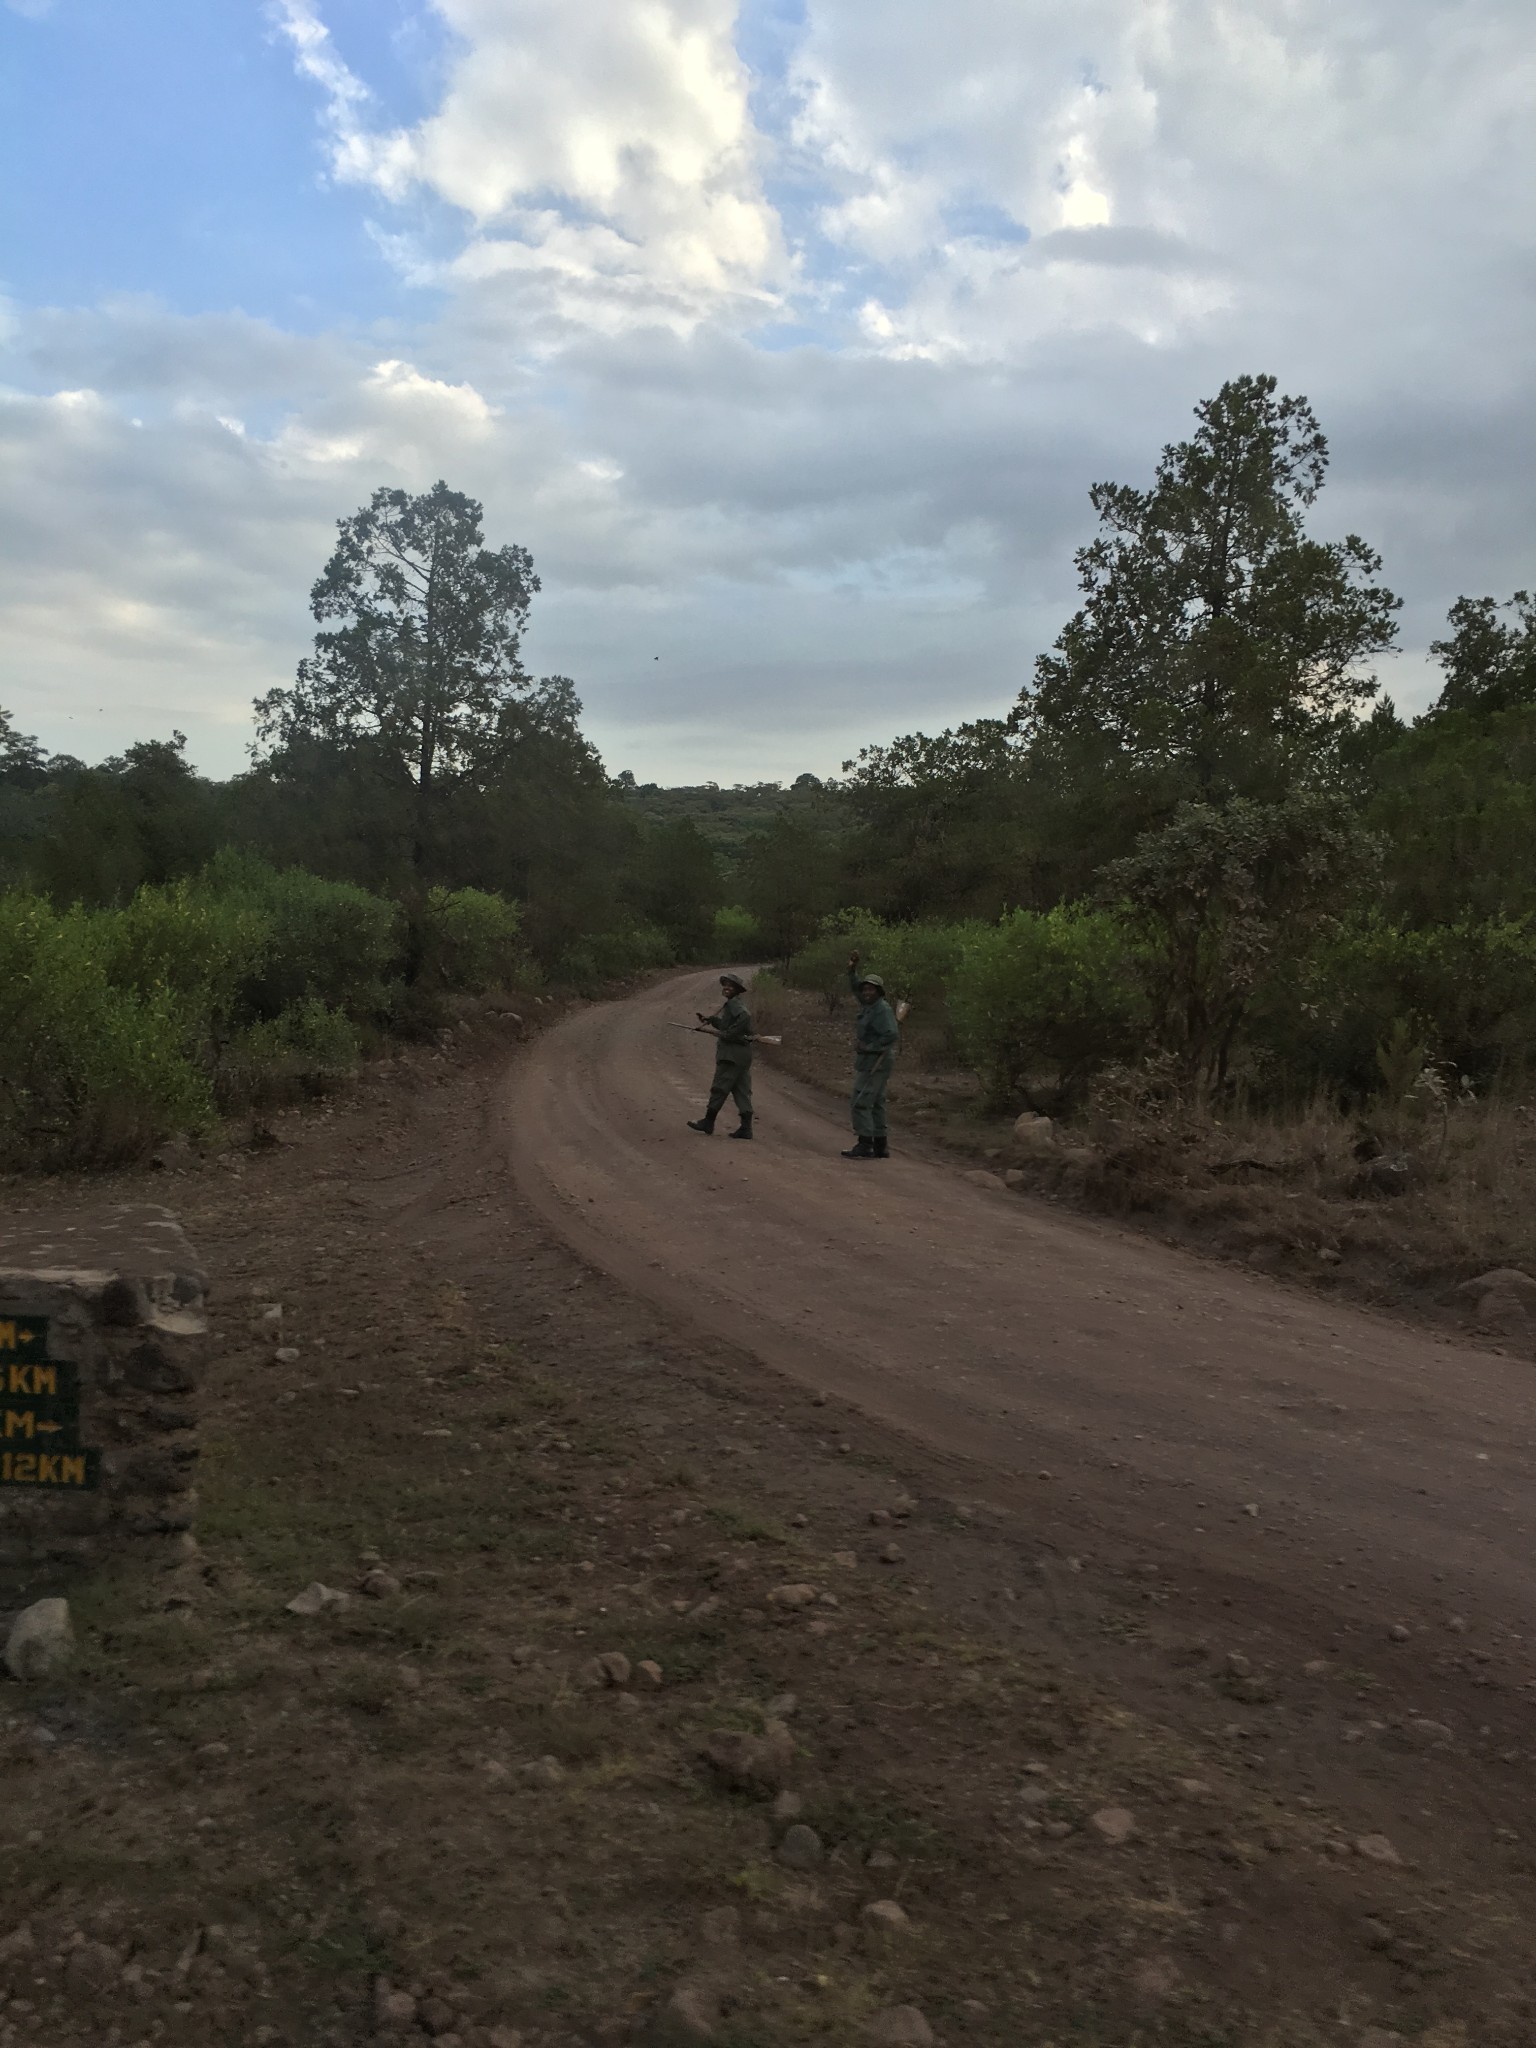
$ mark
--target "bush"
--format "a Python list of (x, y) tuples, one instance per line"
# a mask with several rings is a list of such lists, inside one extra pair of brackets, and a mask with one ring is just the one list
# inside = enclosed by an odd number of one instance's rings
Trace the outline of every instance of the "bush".
[(1014, 911), (993, 928), (972, 927), (949, 987), (950, 1010), (960, 1047), (982, 1079), (994, 1104), (1002, 1108), (1027, 1098), (1030, 1084), (1049, 1077), (1058, 1096), (1072, 1100), (1100, 1066), (1133, 1055), (1149, 1022), (1134, 944), (1121, 920), (1110, 912), (1063, 904), (1046, 913)]
[(123, 909), (89, 913), (89, 923), (108, 981), (145, 999), (166, 995), (182, 1018), (186, 1043), (213, 1057), (249, 1007), (249, 988), (262, 976), (274, 943), (271, 916), (248, 905), (214, 897), (184, 881), (167, 886), (141, 888)]
[(145, 990), (114, 985), (109, 975), (111, 944), (103, 920), (78, 908), (60, 916), (39, 897), (12, 895), (0, 899), (0, 1153), (13, 1165), (51, 1168), (115, 1164), (134, 1158), (170, 1131), (201, 1129), (213, 1118), (207, 1079), (187, 1052), (188, 1015), (185, 1000), (163, 982)]
[(518, 976), (521, 963), (519, 944), (521, 921), (520, 906), (497, 894), (469, 887), (453, 891), (437, 887), (428, 893), (421, 924), (424, 975), (438, 987), (474, 994), (512, 983)]
[(360, 1055), (359, 1032), (351, 1019), (311, 996), (289, 1006), (276, 1017), (251, 1024), (230, 1046), (217, 1078), (220, 1107), (232, 1110), (323, 1094), (355, 1069)]
[(259, 970), (246, 984), (242, 1001), (256, 1019), (274, 1019), (293, 1004), (312, 997), (360, 1022), (382, 1015), (387, 1005), (387, 984), (402, 971), (403, 920), (397, 906), (350, 883), (329, 881), (297, 867), (279, 871), (254, 857), (225, 849), (210, 862), (197, 883), (198, 893), (226, 905), (260, 913), (269, 921), (270, 945)]
[(1406, 1035), (1423, 1044), (1430, 1061), (1467, 1075), (1477, 1087), (1525, 1072), (1536, 1037), (1536, 921), (1495, 919), (1413, 929), (1375, 916), (1334, 926), (1287, 975), (1275, 978), (1255, 1007), (1250, 1035), (1255, 1046), (1301, 1080), (1322, 1080), (1362, 1098), (1380, 1089), (1384, 1079), (1376, 1048)]
[(676, 955), (667, 934), (655, 926), (637, 925), (589, 936), (562, 956), (555, 970), (554, 979), (569, 983), (582, 993), (596, 993), (604, 985), (651, 969), (673, 964)]
[(720, 908), (714, 914), (710, 957), (722, 964), (739, 963), (758, 957), (766, 948), (755, 919), (749, 911), (738, 904)]

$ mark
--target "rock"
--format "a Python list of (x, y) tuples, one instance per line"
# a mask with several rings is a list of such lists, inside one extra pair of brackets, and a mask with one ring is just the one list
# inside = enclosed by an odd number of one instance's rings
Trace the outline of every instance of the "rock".
[(532, 1787), (546, 1789), (557, 1787), (564, 1782), (566, 1771), (555, 1757), (547, 1755), (520, 1768), (519, 1776), (524, 1783)]
[(1011, 1189), (1015, 1189), (1027, 1185), (1028, 1177), (1020, 1168), (1007, 1168), (1003, 1173), (1002, 1177), (1004, 1186)]
[(1398, 1622), (1389, 1626), (1387, 1633), (1390, 1640), (1396, 1643), (1403, 1643), (1410, 1639), (1411, 1631), (1405, 1624)]
[(768, 1722), (761, 1736), (735, 1730), (716, 1730), (707, 1735), (701, 1752), (723, 1782), (737, 1791), (777, 1792), (783, 1789), (792, 1768), (794, 1755), (792, 1738), (782, 1722)]
[(1118, 1846), (1129, 1840), (1136, 1830), (1134, 1817), (1130, 1811), (1122, 1807), (1111, 1806), (1099, 1810), (1090, 1816), (1089, 1825), (1104, 1841)]
[(933, 2048), (935, 2037), (923, 2013), (914, 2006), (899, 2006), (887, 2009), (875, 2015), (864, 2027), (864, 2038), (876, 2048)]
[(897, 1868), (899, 1859), (890, 1851), (882, 1847), (876, 1847), (870, 1851), (866, 1859), (866, 1867), (872, 1870), (880, 1870)]
[(808, 1583), (800, 1582), (780, 1586), (770, 1590), (767, 1596), (770, 1605), (792, 1611), (814, 1604), (818, 1596), (816, 1587)]
[(376, 1567), (366, 1572), (358, 1583), (358, 1591), (369, 1598), (380, 1599), (396, 1596), (402, 1591), (400, 1579), (382, 1567)]
[(772, 1810), (775, 1818), (781, 1820), (797, 1820), (803, 1811), (804, 1802), (801, 1794), (793, 1791), (783, 1791), (775, 1799)]
[(616, 1709), (621, 1715), (632, 1716), (644, 1711), (642, 1701), (631, 1691), (621, 1689), (616, 1691), (615, 1700)]
[(867, 1929), (878, 1934), (899, 1934), (909, 1932), (912, 1925), (904, 1909), (894, 1900), (884, 1899), (867, 1903), (861, 1910), (860, 1918)]
[(451, 2007), (442, 1998), (430, 1997), (420, 2002), (417, 2016), (420, 2024), (428, 2035), (435, 2038), (447, 2038), (454, 2027), (455, 2016)]
[(642, 1685), (649, 1689), (660, 1689), (664, 1681), (663, 1669), (655, 1660), (643, 1659), (635, 1666), (635, 1675)]
[(1370, 1834), (1354, 1839), (1353, 1848), (1358, 1856), (1381, 1865), (1401, 1866), (1402, 1858), (1389, 1838), (1381, 1834)]
[(892, 1520), (891, 1511), (881, 1508), (877, 1508), (870, 1511), (868, 1519), (870, 1525), (876, 1527), (889, 1526)]
[(1319, 1678), (1327, 1675), (1331, 1667), (1328, 1660), (1321, 1658), (1314, 1658), (1306, 1662), (1302, 1667), (1304, 1675), (1313, 1678)]
[(706, 1948), (727, 1949), (737, 1947), (740, 1939), (740, 1913), (734, 1905), (727, 1905), (705, 1912), (701, 1922), (701, 1938)]
[(286, 1604), (286, 1611), (303, 1617), (313, 1617), (330, 1610), (343, 1608), (348, 1604), (349, 1596), (345, 1593), (315, 1581)]
[(600, 1657), (593, 1656), (582, 1663), (578, 1668), (576, 1674), (578, 1681), (584, 1686), (590, 1689), (601, 1689), (609, 1683)]
[(1453, 1291), (1456, 1296), (1477, 1305), (1490, 1292), (1512, 1296), (1529, 1312), (1536, 1313), (1536, 1280), (1517, 1267), (1491, 1270), (1459, 1285)]
[(824, 1849), (821, 1839), (813, 1828), (798, 1822), (789, 1828), (778, 1846), (777, 1859), (787, 1868), (804, 1871), (818, 1867), (824, 1859)]
[(276, 1348), (273, 1356), (278, 1363), (289, 1364), (297, 1362), (301, 1355), (300, 1348), (293, 1345), (283, 1345)]
[(37, 1601), (20, 1612), (11, 1626), (5, 1647), (5, 1663), (12, 1677), (23, 1682), (44, 1679), (64, 1669), (72, 1658), (75, 1642), (68, 1601), (55, 1597)]
[(720, 2013), (719, 1997), (704, 1986), (685, 1986), (676, 1989), (658, 2018), (653, 2038), (659, 2043), (668, 2044), (708, 2043), (715, 2040)]
[(879, 1553), (880, 1561), (888, 1565), (895, 1565), (904, 1561), (905, 1553), (898, 1544), (893, 1541), (884, 1546)]
[(1412, 1162), (1406, 1154), (1393, 1157), (1384, 1156), (1367, 1162), (1350, 1186), (1350, 1193), (1356, 1195), (1379, 1195), (1387, 1197), (1400, 1197), (1408, 1192), (1412, 1182)]
[(1404, 1734), (1411, 1741), (1420, 1746), (1429, 1747), (1442, 1743), (1448, 1744), (1454, 1742), (1454, 1732), (1448, 1725), (1425, 1717), (1410, 1717), (1404, 1725)]
[(373, 1982), (373, 2015), (376, 2028), (383, 2033), (403, 2033), (413, 2027), (417, 2016), (417, 2001), (408, 1992), (394, 1988), (386, 1978), (379, 1976)]
[(621, 1652), (610, 1651), (600, 1654), (597, 1660), (606, 1682), (611, 1685), (621, 1687), (628, 1685), (633, 1674), (629, 1658)]
[(1012, 1135), (1012, 1145), (1016, 1151), (1026, 1156), (1039, 1157), (1050, 1156), (1055, 1150), (1055, 1131), (1052, 1119), (1026, 1111), (1015, 1120)]
[(765, 1718), (772, 1719), (787, 1720), (796, 1712), (799, 1705), (797, 1695), (792, 1692), (785, 1692), (774, 1696), (769, 1700), (764, 1709)]
[(857, 1554), (850, 1550), (841, 1550), (833, 1554), (832, 1561), (842, 1569), (856, 1569), (858, 1562)]
[(978, 1187), (995, 1190), (1001, 1188), (1002, 1183), (998, 1175), (986, 1169), (966, 1170), (961, 1176), (963, 1180)]

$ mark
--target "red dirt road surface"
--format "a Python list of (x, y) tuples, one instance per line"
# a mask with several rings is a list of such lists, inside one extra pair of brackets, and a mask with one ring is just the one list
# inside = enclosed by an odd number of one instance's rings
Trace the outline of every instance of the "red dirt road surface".
[(890, 1162), (854, 1164), (837, 1156), (849, 1139), (835, 1102), (757, 1062), (758, 1139), (747, 1145), (691, 1132), (710, 1075), (710, 1044), (667, 1028), (713, 998), (713, 978), (690, 974), (567, 1018), (511, 1075), (503, 1109), (512, 1167), (525, 1196), (586, 1260), (637, 1293), (754, 1353), (769, 1366), (908, 1434), (950, 1468), (956, 1494), (1019, 1518), (1037, 1555), (1035, 1569), (1066, 1630), (1081, 1616), (1084, 1653), (1136, 1672), (1086, 1619), (1095, 1603), (1081, 1574), (1145, 1575), (1162, 1649), (1191, 1638), (1259, 1653), (1288, 1689), (1345, 1670), (1352, 1689), (1306, 1705), (1322, 1778), (1355, 1780), (1377, 1732), (1439, 1724), (1458, 1763), (1383, 1798), (1396, 1832), (1443, 1856), (1465, 1820), (1471, 1856), (1490, 1838), (1531, 1840), (1536, 1657), (1531, 1536), (1536, 1520), (1536, 1371), (1529, 1365), (1172, 1249), (1150, 1238), (987, 1185), (896, 1129)]

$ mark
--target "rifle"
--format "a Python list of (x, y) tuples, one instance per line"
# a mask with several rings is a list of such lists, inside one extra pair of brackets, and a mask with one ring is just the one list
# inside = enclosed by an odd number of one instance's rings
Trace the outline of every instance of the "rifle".
[[(679, 1029), (699, 1035), (707, 1035), (718, 1040), (719, 1034), (708, 1027), (701, 1025), (688, 1025), (669, 1020), (669, 1028)], [(781, 1035), (752, 1034), (746, 1042), (753, 1044), (772, 1045), (780, 1045), (783, 1041)]]

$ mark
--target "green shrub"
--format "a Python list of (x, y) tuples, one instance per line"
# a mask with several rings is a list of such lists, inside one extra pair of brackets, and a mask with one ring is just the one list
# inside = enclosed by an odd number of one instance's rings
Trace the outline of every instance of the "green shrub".
[(676, 955), (667, 933), (652, 925), (636, 925), (587, 936), (578, 946), (568, 949), (557, 964), (554, 979), (569, 983), (583, 993), (596, 992), (608, 984), (648, 970), (673, 964)]
[(1149, 1020), (1135, 946), (1123, 922), (1111, 912), (1067, 904), (1043, 913), (1016, 910), (993, 927), (972, 927), (949, 987), (949, 1005), (959, 1044), (998, 1107), (1026, 1098), (1031, 1084), (1049, 1080), (1058, 1096), (1073, 1099), (1097, 1068), (1135, 1053)]
[(737, 963), (753, 959), (767, 949), (752, 914), (740, 905), (729, 905), (718, 910), (714, 913), (711, 947), (711, 957), (722, 964)]
[(162, 887), (143, 887), (124, 908), (90, 913), (90, 926), (109, 982), (147, 999), (166, 993), (181, 1014), (188, 1045), (217, 1044), (229, 1036), (248, 1006), (250, 986), (262, 976), (273, 945), (273, 921), (267, 913), (237, 901), (216, 897), (183, 881)]
[(60, 916), (39, 897), (13, 894), (0, 899), (0, 1152), (10, 1164), (51, 1168), (113, 1164), (129, 1160), (172, 1131), (196, 1131), (211, 1122), (212, 1102), (206, 1078), (188, 1052), (186, 1002), (162, 981), (146, 990), (114, 985), (109, 975), (110, 947), (101, 919), (78, 908)]
[(1333, 927), (1282, 976), (1273, 977), (1255, 1005), (1249, 1036), (1258, 1049), (1303, 1082), (1320, 1079), (1363, 1098), (1384, 1085), (1377, 1049), (1403, 1037), (1420, 1041), (1430, 1062), (1465, 1073), (1478, 1087), (1525, 1072), (1536, 1037), (1536, 920), (1465, 920), (1420, 930), (1370, 916)]
[(453, 891), (437, 887), (428, 893), (422, 918), (423, 974), (439, 987), (475, 994), (510, 984), (518, 977), (521, 961), (519, 946), (521, 915), (518, 905), (499, 895), (470, 887)]
[(218, 1080), (219, 1102), (226, 1111), (321, 1095), (353, 1072), (361, 1055), (358, 1028), (346, 1015), (309, 996), (289, 1006), (276, 1017), (252, 1023), (234, 1040), (221, 1064)]
[(269, 921), (271, 942), (260, 969), (244, 987), (243, 1002), (256, 1019), (274, 1019), (294, 1003), (312, 997), (360, 1022), (381, 1015), (387, 1004), (387, 985), (402, 969), (403, 920), (397, 906), (353, 884), (328, 880), (297, 868), (278, 870), (251, 856), (226, 849), (207, 865), (197, 885), (199, 893), (230, 906), (258, 912)]

